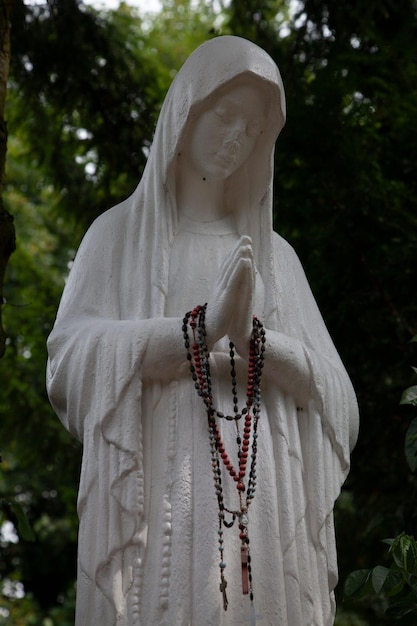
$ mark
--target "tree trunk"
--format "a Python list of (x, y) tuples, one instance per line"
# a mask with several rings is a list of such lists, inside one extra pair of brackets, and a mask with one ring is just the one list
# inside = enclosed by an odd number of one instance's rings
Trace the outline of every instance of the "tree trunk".
[(9, 213), (4, 206), (3, 197), (3, 193), (5, 178), (5, 169), (7, 145), (7, 126), (4, 116), (5, 105), (10, 62), (10, 24), (12, 8), (15, 0), (0, 0), (0, 359), (3, 355), (5, 350), (6, 340), (6, 335), (3, 328), (1, 312), (4, 303), (3, 290), (4, 279), (6, 267), (10, 256), (15, 248), (15, 232), (13, 218)]

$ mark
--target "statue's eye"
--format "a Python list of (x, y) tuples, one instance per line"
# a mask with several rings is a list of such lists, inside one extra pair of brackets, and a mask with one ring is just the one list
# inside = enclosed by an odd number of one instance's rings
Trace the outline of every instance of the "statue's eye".
[(232, 121), (233, 117), (233, 112), (228, 107), (219, 104), (215, 107), (214, 111), (217, 117), (224, 123), (228, 123)]
[(247, 125), (246, 130), (247, 135), (250, 137), (256, 137), (260, 135), (263, 131), (262, 126), (259, 120), (250, 120)]

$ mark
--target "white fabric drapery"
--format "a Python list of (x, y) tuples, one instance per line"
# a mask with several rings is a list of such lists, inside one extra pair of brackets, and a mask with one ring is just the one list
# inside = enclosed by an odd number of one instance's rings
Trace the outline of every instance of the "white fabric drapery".
[[(246, 74), (261, 82), (272, 96), (267, 129), (246, 163), (228, 180), (228, 196), (237, 216), (236, 236), (247, 233), (252, 238), (261, 293), (263, 318), (268, 333), (284, 335), (295, 358), (310, 372), (308, 394), (303, 389), (303, 411), (298, 410), (301, 399), (288, 392), (288, 385), (265, 372), (257, 492), (251, 511), (250, 527), (256, 604), (266, 626), (328, 626), (334, 622), (334, 588), (338, 579), (332, 508), (349, 469), (349, 456), (357, 435), (357, 407), (353, 389), (325, 327), (300, 264), (292, 248), (272, 230), (272, 193), (273, 147), (285, 119), (285, 98), (279, 71), (269, 56), (255, 45), (238, 37), (219, 37), (197, 48), (174, 80), (161, 111), (150, 156), (142, 180), (130, 198), (99, 217), (86, 234), (74, 262), (49, 341), (48, 390), (52, 404), (66, 428), (84, 444), (78, 506), (80, 520), (76, 626), (124, 624), (131, 626), (194, 626), (242, 624), (249, 607), (239, 591), (234, 539), (228, 539), (230, 608), (224, 613), (219, 592), (216, 510), (203, 408), (185, 368), (169, 378), (149, 379), (143, 365), (151, 339), (168, 316), (180, 316), (188, 309), (170, 297), (170, 271), (177, 238), (184, 235), (175, 200), (175, 168), (185, 127), (212, 94), (238, 77)], [(229, 382), (223, 380), (223, 343), (213, 351), (213, 372), (217, 373), (219, 402), (230, 396)], [(198, 250), (202, 235), (187, 230), (190, 249)]]

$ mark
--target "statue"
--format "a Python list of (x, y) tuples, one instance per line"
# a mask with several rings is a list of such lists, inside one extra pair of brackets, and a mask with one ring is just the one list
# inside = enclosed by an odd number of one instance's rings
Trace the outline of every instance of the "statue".
[(225, 36), (204, 43), (188, 58), (166, 95), (143, 177), (132, 196), (99, 217), (87, 232), (74, 262), (48, 344), (49, 354), (47, 382), (50, 399), (64, 426), (84, 444), (78, 504), (80, 518), (76, 626), (163, 626), (239, 625), (261, 621), (264, 626), (328, 626), (334, 622), (337, 573), (333, 507), (349, 468), (349, 455), (357, 437), (358, 416), (354, 391), (326, 329), (299, 262), (291, 246), (272, 230), (273, 145), (285, 122), (285, 96), (280, 74), (272, 59), (259, 47), (239, 37)]

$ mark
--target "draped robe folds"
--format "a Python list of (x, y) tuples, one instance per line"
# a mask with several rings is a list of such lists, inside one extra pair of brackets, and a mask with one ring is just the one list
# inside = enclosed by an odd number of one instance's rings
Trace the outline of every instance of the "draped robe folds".
[[(298, 259), (289, 244), (271, 230), (272, 142), (257, 150), (258, 166), (250, 161), (235, 183), (244, 189), (236, 201), (241, 210), (235, 224), (228, 221), (196, 228), (177, 219), (172, 168), (182, 129), (194, 104), (240, 72), (249, 71), (278, 86), (283, 106), (283, 88), (269, 58), (254, 45), (235, 37), (220, 37), (212, 54), (234, 59), (234, 69), (214, 81), (205, 71), (206, 88), (182, 83), (181, 72), (166, 99), (143, 180), (131, 198), (102, 215), (87, 232), (68, 279), (53, 332), (49, 338), (48, 389), (54, 407), (63, 423), (84, 445), (78, 504), (80, 518), (76, 626), (114, 626), (233, 626), (245, 623), (251, 605), (240, 589), (240, 543), (236, 526), (225, 531), (225, 560), (229, 609), (223, 612), (219, 583), (218, 522), (204, 405), (196, 393), (186, 363), (174, 373), (159, 354), (161, 375), (150, 377), (144, 365), (154, 335), (166, 317), (182, 317), (185, 311), (206, 301), (220, 264), (242, 232), (252, 235), (257, 269), (255, 311), (263, 320), (268, 333), (284, 335), (309, 372), (308, 389), (301, 389), (302, 402), (265, 364), (258, 446), (257, 491), (249, 512), (249, 529), (256, 610), (265, 626), (327, 626), (333, 623), (337, 567), (332, 508), (349, 469), (349, 455), (357, 435), (357, 407), (353, 389), (326, 329)], [(214, 396), (220, 410), (230, 411), (231, 392), (226, 339), (216, 343), (211, 354)], [(235, 439), (228, 422), (221, 425), (226, 446), (232, 451)], [(235, 488), (223, 478), (226, 501), (236, 508)], [(188, 65), (199, 76), (204, 54)], [(244, 396), (244, 378), (239, 374), (240, 402)], [(175, 132), (166, 123), (176, 117), (178, 123)], [(189, 102), (178, 104), (179, 94)], [(178, 325), (179, 344), (183, 336)]]

